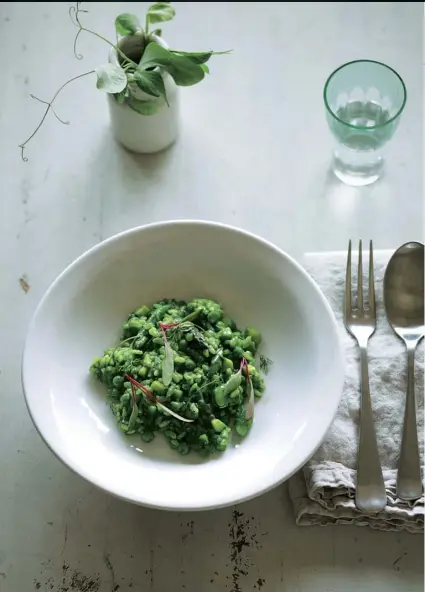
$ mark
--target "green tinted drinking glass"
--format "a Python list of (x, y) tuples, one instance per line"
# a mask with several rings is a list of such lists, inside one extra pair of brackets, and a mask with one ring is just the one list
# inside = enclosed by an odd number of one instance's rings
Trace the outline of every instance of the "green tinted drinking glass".
[(388, 65), (372, 60), (357, 60), (345, 64), (335, 70), (327, 79), (324, 89), (324, 100), (328, 124), (336, 142), (333, 158), (333, 170), (337, 177), (347, 184), (358, 186), (367, 185), (374, 182), (380, 177), (384, 163), (381, 149), (392, 137), (397, 127), (406, 102), (406, 87), (400, 75)]

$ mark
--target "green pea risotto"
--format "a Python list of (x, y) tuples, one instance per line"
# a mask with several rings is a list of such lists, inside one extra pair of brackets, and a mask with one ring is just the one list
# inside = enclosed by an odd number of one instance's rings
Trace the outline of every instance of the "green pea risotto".
[[(255, 364), (255, 358), (262, 336), (255, 328), (238, 329), (234, 321), (224, 315), (222, 307), (212, 300), (196, 299), (191, 301), (162, 300), (150, 306), (143, 306), (131, 314), (123, 326), (122, 340), (117, 347), (106, 350), (103, 356), (94, 360), (90, 369), (93, 375), (106, 386), (111, 409), (121, 430), (127, 435), (139, 434), (144, 442), (150, 442), (158, 432), (162, 433), (172, 448), (184, 455), (195, 449), (205, 455), (217, 451), (225, 451), (233, 428), (239, 436), (246, 436), (252, 425), (254, 414), (254, 398), (262, 396), (265, 387), (263, 379)], [(266, 371), (266, 359), (261, 356), (260, 367)]]

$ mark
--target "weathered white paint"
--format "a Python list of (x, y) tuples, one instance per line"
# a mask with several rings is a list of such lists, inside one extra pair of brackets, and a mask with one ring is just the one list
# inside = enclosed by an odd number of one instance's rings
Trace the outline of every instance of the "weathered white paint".
[[(182, 90), (182, 132), (178, 141), (168, 152), (146, 157), (128, 154), (111, 139), (105, 97), (95, 89), (95, 78), (82, 79), (66, 90), (55, 105), (59, 116), (72, 121), (67, 128), (51, 117), (27, 149), (28, 163), (21, 163), (18, 146), (38, 122), (44, 107), (27, 97), (29, 92), (48, 100), (63, 81), (108, 60), (108, 48), (97, 39), (81, 34), (82, 61), (76, 61), (71, 50), (75, 31), (67, 17), (67, 3), (20, 3), (0, 5), (2, 76), (0, 87), (0, 243), (0, 592), (29, 592), (36, 589), (58, 592), (162, 591), (207, 592), (211, 590), (281, 592), (417, 592), (423, 589), (423, 538), (405, 534), (385, 534), (357, 528), (300, 529), (293, 522), (285, 486), (238, 508), (234, 518), (231, 509), (188, 515), (153, 511), (127, 505), (91, 488), (57, 461), (36, 434), (25, 408), (20, 385), (20, 355), (26, 328), (34, 308), (51, 281), (74, 258), (100, 240), (133, 225), (177, 217), (205, 218), (236, 224), (265, 236), (299, 258), (306, 251), (344, 248), (348, 237), (375, 238), (376, 248), (391, 248), (407, 240), (422, 237), (422, 2), (334, 3), (176, 3), (177, 21), (164, 25), (164, 35), (172, 46), (183, 49), (234, 49), (234, 53), (211, 60), (211, 76), (199, 86)], [(380, 184), (360, 190), (343, 187), (326, 174), (332, 144), (324, 118), (321, 91), (326, 76), (337, 64), (359, 57), (379, 58), (396, 68), (406, 80), (409, 97), (401, 124), (388, 149), (388, 169)], [(86, 23), (112, 38), (115, 14), (140, 10), (142, 3), (87, 3)], [(19, 277), (25, 276), (30, 288), (26, 294), (20, 286)]]

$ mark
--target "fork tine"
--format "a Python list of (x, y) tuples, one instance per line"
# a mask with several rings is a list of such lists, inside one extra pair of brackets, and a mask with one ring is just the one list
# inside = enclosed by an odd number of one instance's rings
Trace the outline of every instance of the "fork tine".
[(363, 299), (363, 279), (362, 256), (362, 241), (360, 238), (359, 242), (358, 265), (358, 272), (357, 303), (357, 307), (360, 312), (363, 312), (364, 308)]
[(375, 296), (374, 281), (374, 271), (373, 248), (373, 243), (370, 239), (369, 248), (369, 306), (370, 312), (372, 316), (376, 316)]
[(350, 238), (348, 246), (347, 261), (346, 273), (345, 294), (345, 319), (348, 319), (351, 314), (352, 303), (351, 302), (351, 256), (352, 244)]

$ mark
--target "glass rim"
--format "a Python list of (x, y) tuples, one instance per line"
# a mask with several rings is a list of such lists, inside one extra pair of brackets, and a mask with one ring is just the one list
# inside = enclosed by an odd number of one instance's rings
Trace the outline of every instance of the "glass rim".
[[(334, 70), (328, 77), (324, 86), (323, 94), (323, 98), (325, 105), (325, 107), (329, 114), (337, 121), (348, 128), (362, 130), (371, 130), (383, 127), (391, 123), (399, 117), (404, 109), (407, 99), (407, 91), (406, 86), (402, 78), (395, 69), (380, 61), (367, 59), (357, 59), (343, 64)], [(401, 106), (398, 110), (395, 115), (383, 123), (376, 124), (372, 126), (360, 126), (349, 123), (338, 117), (329, 105), (327, 98), (327, 92), (331, 79), (341, 70), (346, 67), (357, 63), (370, 63), (379, 65), (391, 71), (399, 80), (403, 89), (403, 100)]]

